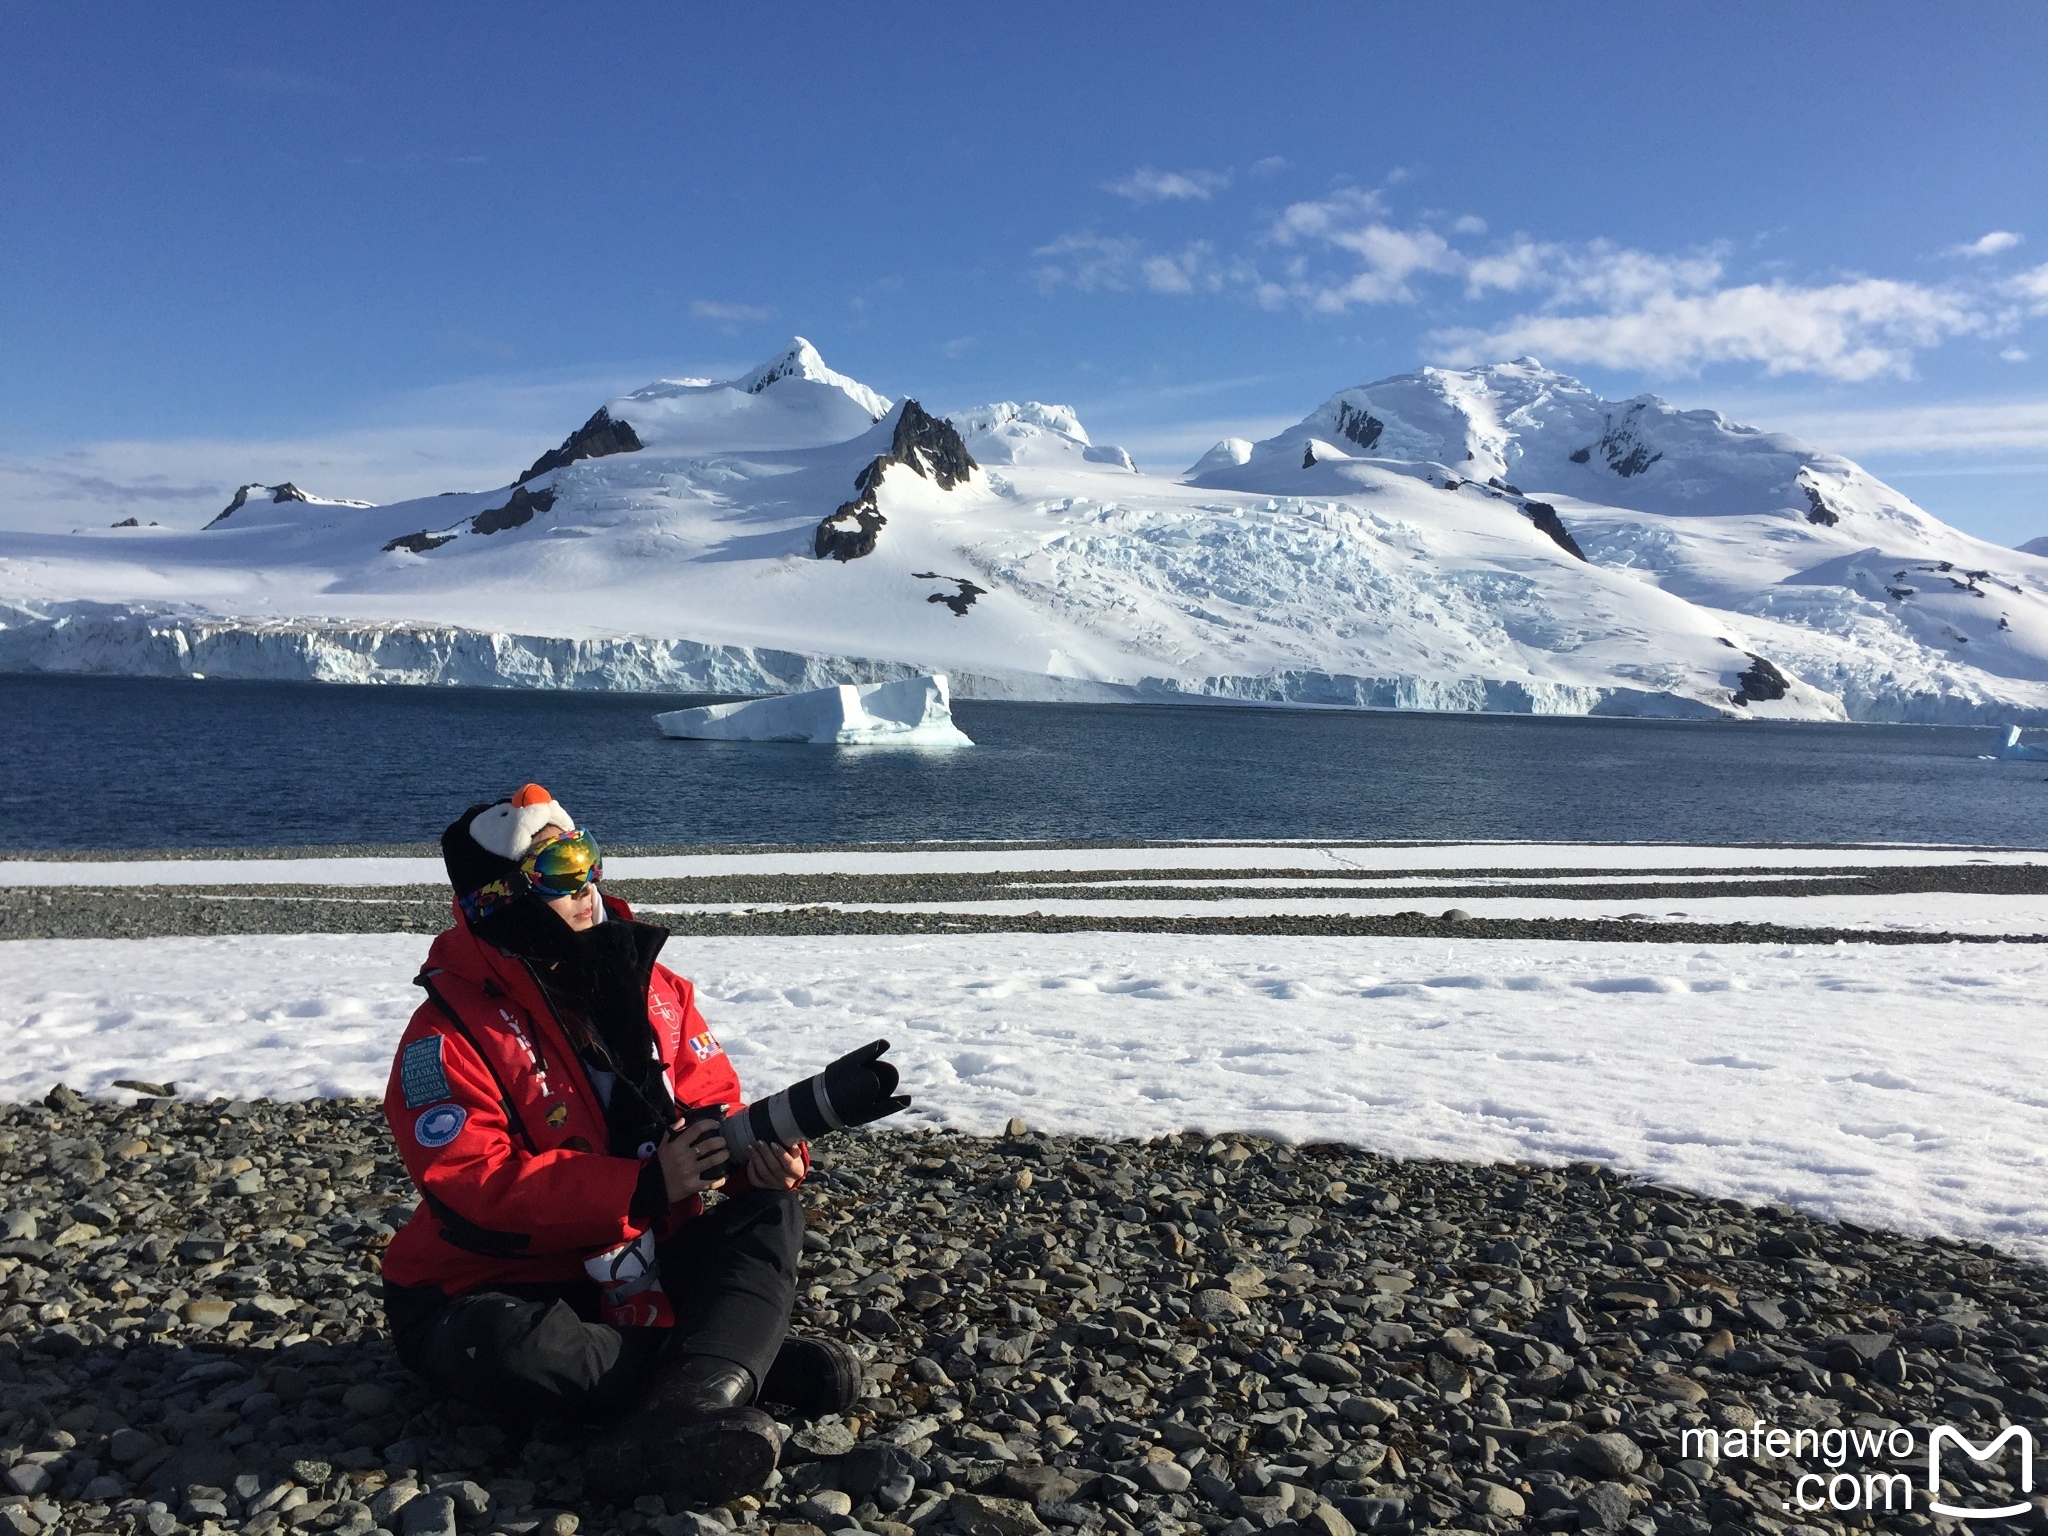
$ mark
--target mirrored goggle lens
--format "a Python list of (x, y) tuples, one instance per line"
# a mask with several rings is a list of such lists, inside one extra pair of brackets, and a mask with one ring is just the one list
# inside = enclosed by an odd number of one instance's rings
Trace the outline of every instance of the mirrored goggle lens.
[(545, 843), (528, 855), (521, 866), (530, 886), (544, 895), (554, 897), (574, 895), (587, 885), (602, 878), (601, 858), (595, 841), (586, 831)]

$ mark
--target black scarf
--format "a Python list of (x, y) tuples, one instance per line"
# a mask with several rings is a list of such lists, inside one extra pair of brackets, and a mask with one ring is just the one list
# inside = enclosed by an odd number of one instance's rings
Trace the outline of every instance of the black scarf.
[(647, 1013), (651, 970), (669, 934), (660, 927), (610, 916), (592, 928), (576, 931), (536, 897), (530, 895), (488, 914), (473, 926), (478, 938), (525, 962), (570, 1037), (590, 1065), (615, 1075), (609, 1104), (604, 1105), (611, 1154), (638, 1158), (651, 1143), (657, 1145), (676, 1116), (675, 1103)]

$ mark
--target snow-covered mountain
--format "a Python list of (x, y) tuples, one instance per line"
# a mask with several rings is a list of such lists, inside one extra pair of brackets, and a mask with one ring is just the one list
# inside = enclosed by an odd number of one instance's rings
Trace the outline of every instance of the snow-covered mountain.
[(1262, 442), (1228, 438), (1179, 478), (1139, 473), (1123, 449), (1095, 444), (1068, 407), (1006, 401), (940, 416), (837, 374), (801, 339), (742, 379), (664, 380), (609, 402), (508, 486), (375, 508), (254, 485), (204, 531), (128, 527), (63, 535), (0, 533), (0, 665), (10, 668), (756, 692), (946, 670), (962, 695), (1096, 699), (1209, 698), (1361, 706), (1655, 715), (2048, 722), (2048, 557), (1984, 544), (1944, 525), (1846, 459), (1648, 396), (1615, 404), (1528, 359), (1463, 371), (1427, 369), (1338, 393), (1294, 427)]

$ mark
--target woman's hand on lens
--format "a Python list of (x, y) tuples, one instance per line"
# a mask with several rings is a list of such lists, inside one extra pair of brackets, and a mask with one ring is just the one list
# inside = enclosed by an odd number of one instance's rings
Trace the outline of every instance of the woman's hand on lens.
[(669, 1202), (675, 1203), (723, 1185), (725, 1153), (723, 1137), (716, 1122), (700, 1121), (686, 1126), (661, 1146), (657, 1154), (662, 1168)]
[(795, 1189), (803, 1177), (805, 1164), (799, 1155), (774, 1143), (757, 1141), (750, 1151), (747, 1170), (749, 1184), (756, 1189), (767, 1191)]

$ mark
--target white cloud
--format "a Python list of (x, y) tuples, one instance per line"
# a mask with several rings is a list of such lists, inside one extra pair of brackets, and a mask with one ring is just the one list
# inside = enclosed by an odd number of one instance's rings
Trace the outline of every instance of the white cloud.
[[(1961, 334), (2007, 338), (2030, 311), (2048, 315), (2048, 263), (2012, 278), (1938, 285), (1860, 275), (1815, 283), (1733, 280), (1730, 249), (1723, 246), (1670, 254), (1620, 247), (1602, 240), (1570, 245), (1518, 235), (1474, 252), (1449, 238), (1483, 234), (1484, 221), (1466, 214), (1440, 227), (1438, 214), (1405, 221), (1392, 216), (1384, 189), (1348, 187), (1288, 205), (1268, 223), (1255, 252), (1237, 257), (1196, 241), (1176, 255), (1157, 253), (1135, 238), (1075, 233), (1037, 251), (1040, 287), (1191, 295), (1241, 289), (1262, 307), (1336, 316), (1357, 307), (1441, 301), (1446, 282), (1461, 282), (1467, 302), (1509, 295), (1519, 314), (1433, 332), (1427, 339), (1438, 361), (1466, 364), (1525, 354), (1666, 376), (1690, 374), (1715, 363), (1751, 363), (1771, 375), (1802, 373), (1848, 381), (1911, 376), (1917, 353)], [(2010, 248), (2020, 237), (1996, 231), (1971, 247), (1984, 252)]]
[(1787, 431), (1811, 443), (1850, 455), (1899, 454), (1979, 455), (1992, 451), (2048, 451), (2048, 399), (2041, 400), (1973, 401), (1841, 411), (1788, 411), (1781, 406), (1770, 409), (1772, 429)]
[(978, 336), (970, 334), (953, 338), (940, 345), (941, 354), (949, 359), (957, 359), (973, 349), (978, 344)]
[(1340, 190), (1327, 198), (1296, 203), (1283, 210), (1265, 236), (1272, 246), (1344, 254), (1356, 259), (1355, 271), (1317, 271), (1305, 256), (1284, 263), (1281, 278), (1261, 280), (1255, 292), (1265, 307), (1279, 307), (1291, 302), (1316, 313), (1340, 313), (1354, 304), (1413, 303), (1419, 296), (1410, 280), (1421, 275), (1461, 271), (1466, 262), (1439, 233), (1429, 228), (1398, 228), (1383, 220), (1384, 201), (1375, 191), (1351, 188)]
[(1528, 352), (1551, 359), (1668, 375), (1688, 373), (1715, 362), (1752, 362), (1773, 375), (1802, 371), (1850, 381), (1910, 374), (1914, 351), (1953, 335), (1983, 329), (1982, 316), (1961, 296), (1908, 283), (1870, 278), (1809, 288), (1780, 283), (1686, 289), (1677, 281), (1643, 286), (1657, 271), (1654, 258), (1623, 272), (1611, 295), (1621, 301), (1593, 314), (1521, 314), (1492, 329), (1439, 332), (1432, 338), (1445, 361), (1465, 365)]
[(1177, 254), (1152, 252), (1135, 236), (1106, 237), (1089, 232), (1066, 235), (1032, 253), (1039, 261), (1032, 274), (1043, 292), (1066, 286), (1086, 292), (1101, 290), (1121, 292), (1141, 289), (1159, 294), (1180, 295), (1221, 290), (1225, 279), (1208, 241), (1191, 242)]
[(1138, 203), (1178, 200), (1207, 200), (1216, 192), (1226, 189), (1230, 183), (1229, 173), (1196, 169), (1183, 172), (1167, 172), (1145, 165), (1125, 177), (1105, 184), (1105, 190)]
[(704, 300), (697, 300), (690, 303), (689, 312), (695, 318), (728, 324), (763, 322), (773, 317), (773, 310), (765, 307), (743, 304)]
[(2040, 266), (2018, 275), (2007, 286), (2007, 291), (2027, 303), (2035, 314), (2048, 313), (2048, 262)]
[(1288, 162), (1281, 156), (1275, 155), (1263, 158), (1253, 163), (1249, 170), (1252, 175), (1263, 177), (1273, 175), (1286, 168)]
[(2022, 238), (2019, 234), (2008, 231), (1991, 231), (1975, 241), (1957, 244), (1946, 248), (1943, 254), (1952, 256), (1973, 257), (1983, 257), (1996, 255), (2022, 244)]
[(2021, 363), (2030, 360), (2030, 354), (2023, 348), (2015, 346), (2003, 349), (1999, 355), (2002, 360), (2012, 363)]

